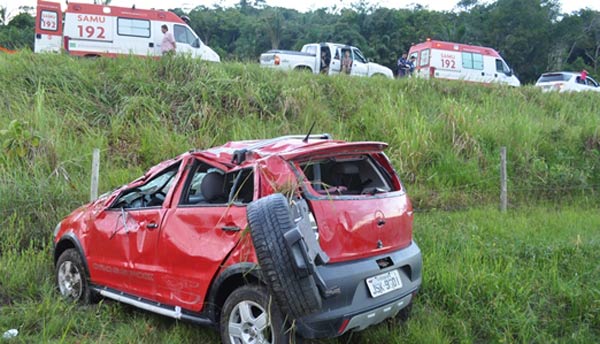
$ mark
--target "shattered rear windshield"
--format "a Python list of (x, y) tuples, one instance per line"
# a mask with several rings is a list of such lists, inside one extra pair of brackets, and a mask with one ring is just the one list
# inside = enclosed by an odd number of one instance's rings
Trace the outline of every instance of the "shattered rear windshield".
[(350, 157), (335, 157), (324, 159), (305, 162), (299, 164), (305, 176), (314, 190), (319, 194), (326, 195), (365, 195), (383, 193), (394, 191), (390, 178), (384, 170), (379, 164), (367, 155)]

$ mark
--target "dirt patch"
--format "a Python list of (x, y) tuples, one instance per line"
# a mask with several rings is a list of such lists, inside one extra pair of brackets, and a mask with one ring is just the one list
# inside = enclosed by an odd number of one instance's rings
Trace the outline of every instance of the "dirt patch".
[(0, 290), (0, 307), (7, 306), (11, 306), (12, 304), (11, 298), (10, 297), (6, 295)]
[(593, 151), (595, 150), (600, 152), (600, 137), (599, 137), (595, 135), (586, 139), (584, 144), (586, 151)]

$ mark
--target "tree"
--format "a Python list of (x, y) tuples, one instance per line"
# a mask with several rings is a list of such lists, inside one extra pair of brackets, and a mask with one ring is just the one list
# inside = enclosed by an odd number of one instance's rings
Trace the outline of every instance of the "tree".
[(35, 20), (29, 13), (21, 12), (10, 20), (10, 22), (6, 25), (0, 26), (0, 45), (10, 49), (19, 49), (26, 48), (33, 49)]
[[(199, 6), (189, 12), (190, 25), (203, 41), (217, 51), (222, 58), (254, 60), (263, 52), (270, 49), (299, 49), (306, 43), (330, 41), (358, 46), (372, 60), (394, 69), (398, 56), (403, 52), (407, 52), (411, 45), (421, 42), (428, 38), (492, 47), (499, 51), (514, 68), (523, 82), (534, 81), (539, 74), (550, 69), (574, 68), (583, 63), (589, 71), (600, 72), (600, 12), (585, 10), (561, 16), (558, 0), (498, 0), (492, 3), (475, 0), (460, 0), (457, 5), (458, 11), (450, 12), (431, 11), (419, 5), (406, 9), (393, 9), (377, 7), (364, 0), (356, 0), (351, 8), (332, 7), (318, 9), (304, 13), (289, 9), (267, 6), (263, 0), (239, 0), (235, 7)], [(14, 24), (15, 28), (29, 27), (32, 23), (21, 18)], [(7, 32), (3, 31), (0, 20), (0, 44), (7, 41)], [(8, 47), (15, 47), (14, 31)], [(30, 45), (33, 40), (30, 35), (26, 40)], [(175, 9), (176, 13), (183, 14), (182, 9)]]

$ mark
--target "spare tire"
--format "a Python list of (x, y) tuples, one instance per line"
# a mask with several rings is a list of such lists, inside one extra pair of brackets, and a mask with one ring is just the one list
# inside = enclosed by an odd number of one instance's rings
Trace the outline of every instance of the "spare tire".
[(318, 288), (312, 275), (300, 275), (295, 268), (284, 237), (285, 233), (295, 228), (296, 225), (293, 220), (289, 202), (283, 194), (273, 194), (250, 203), (247, 208), (247, 216), (252, 238), (259, 264), (271, 292), (282, 311), (294, 318), (298, 318), (321, 309), (322, 301)]

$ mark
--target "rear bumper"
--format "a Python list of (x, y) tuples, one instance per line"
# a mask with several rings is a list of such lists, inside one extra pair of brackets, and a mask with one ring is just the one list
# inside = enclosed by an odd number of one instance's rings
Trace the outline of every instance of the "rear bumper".
[[(297, 320), (297, 330), (299, 334), (306, 338), (336, 337), (350, 331), (360, 330), (397, 315), (399, 311), (408, 306), (421, 285), (422, 279), (421, 275), (422, 259), (419, 247), (413, 242), (410, 246), (393, 252), (358, 261), (330, 264), (318, 267), (319, 274), (323, 277), (328, 286), (339, 286), (341, 293), (323, 300), (322, 311), (308, 315)], [(368, 289), (366, 282), (367, 278), (387, 272), (395, 269), (400, 273), (402, 284), (401, 288), (383, 295), (373, 298)], [(389, 258), (393, 264), (381, 269), (376, 260)]]

